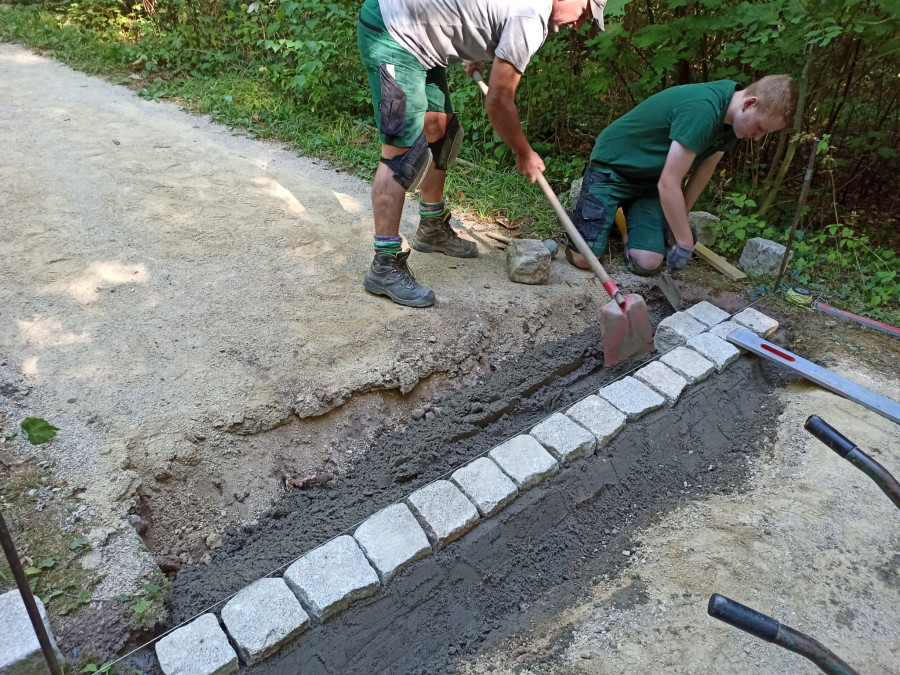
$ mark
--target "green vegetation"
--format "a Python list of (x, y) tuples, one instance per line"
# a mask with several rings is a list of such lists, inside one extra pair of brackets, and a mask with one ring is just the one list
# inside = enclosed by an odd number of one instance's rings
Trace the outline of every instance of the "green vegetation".
[[(588, 28), (551, 34), (523, 78), (517, 98), (528, 135), (547, 163), (550, 182), (562, 192), (581, 171), (596, 134), (608, 123), (660, 88), (728, 77), (747, 83), (767, 73), (787, 72), (801, 81), (802, 99), (794, 129), (756, 144), (742, 143), (697, 207), (725, 215), (717, 248), (733, 257), (747, 237), (764, 236), (784, 241), (793, 216), (804, 171), (805, 137), (827, 138), (827, 151), (820, 154), (794, 256), (794, 278), (850, 310), (889, 320), (900, 320), (900, 265), (893, 253), (900, 241), (895, 224), (900, 198), (896, 178), (900, 163), (900, 0), (698, 0), (609, 0), (607, 33)], [(152, 98), (168, 98), (256, 136), (280, 138), (304, 154), (325, 158), (368, 179), (379, 155), (366, 83), (356, 50), (355, 19), (361, 1), (265, 0), (241, 3), (235, 0), (146, 0), (134, 5), (110, 0), (52, 1), (13, 4), (0, 10), (0, 39), (24, 41), (84, 71), (106, 75)], [(452, 170), (446, 191), (453, 206), (483, 218), (507, 217), (528, 234), (548, 235), (557, 227), (539, 192), (514, 173), (514, 161), (489, 125), (477, 88), (455, 67), (450, 71), (451, 91), (467, 135), (461, 156), (468, 161)]]
[[(14, 462), (10, 457), (0, 454), (0, 508), (3, 512), (33, 592), (43, 601), (51, 615), (68, 615), (91, 601), (91, 590), (102, 578), (93, 570), (83, 568), (77, 560), (91, 550), (88, 542), (77, 535), (77, 522), (74, 528), (70, 522), (72, 505), (65, 495), (66, 484), (50, 485), (50, 475), (26, 463)], [(0, 562), (0, 593), (16, 586), (7, 561), (3, 558)]]

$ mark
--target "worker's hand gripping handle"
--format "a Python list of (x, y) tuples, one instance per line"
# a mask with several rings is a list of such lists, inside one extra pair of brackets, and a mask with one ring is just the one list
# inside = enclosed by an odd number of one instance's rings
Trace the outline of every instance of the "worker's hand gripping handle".
[(473, 79), (478, 85), (485, 97), (488, 93), (489, 89), (487, 84), (485, 83), (481, 74), (479, 71), (475, 71), (473, 75)]
[(779, 622), (770, 617), (719, 594), (712, 594), (708, 604), (708, 614), (712, 617), (722, 621), (768, 642), (773, 642), (778, 634), (780, 627)]
[(819, 417), (816, 415), (811, 415), (804, 424), (804, 428), (816, 438), (843, 458), (847, 458), (847, 456), (856, 446), (856, 445)]

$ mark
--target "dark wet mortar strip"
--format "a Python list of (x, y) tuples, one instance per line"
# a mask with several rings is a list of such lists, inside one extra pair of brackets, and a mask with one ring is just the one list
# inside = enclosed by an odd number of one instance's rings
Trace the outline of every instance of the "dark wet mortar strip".
[(347, 473), (323, 486), (285, 496), (255, 526), (227, 529), (222, 547), (212, 553), (212, 564), (192, 566), (180, 573), (173, 583), (173, 602), (168, 627), (173, 627), (319, 545), (425, 485), (463, 465), (519, 432), (526, 431), (556, 410), (564, 409), (639, 365), (634, 362), (604, 369), (599, 328), (566, 339), (533, 349), (517, 360), (506, 364), (477, 385), (464, 388), (441, 402), (441, 413), (433, 419), (415, 421), (404, 431), (388, 433)]
[[(256, 667), (253, 672), (286, 672), (308, 667), (313, 672), (423, 672), (439, 668), (541, 615), (570, 602), (596, 575), (614, 571), (625, 562), (620, 549), (630, 547), (628, 531), (682, 499), (683, 481), (693, 486), (698, 475), (703, 485), (693, 493), (739, 484), (747, 467), (739, 451), (749, 450), (778, 415), (767, 372), (757, 360), (744, 357), (724, 372), (688, 390), (675, 409), (666, 408), (630, 425), (599, 455), (570, 466), (547, 484), (523, 494), (498, 517), (482, 522), (472, 533), (394, 580), (378, 597), (355, 605), (331, 622), (307, 632), (281, 654)], [(406, 432), (386, 436), (354, 470), (326, 488), (285, 497), (254, 529), (232, 531), (210, 565), (190, 568), (176, 578), (171, 626), (207, 607), (459, 465), (621, 375), (618, 369), (600, 369), (599, 335), (588, 333), (530, 354), (514, 368), (504, 369), (484, 383), (447, 399), (438, 418), (413, 424)], [(604, 551), (600, 542), (611, 539), (602, 531), (617, 527), (619, 531)], [(472, 430), (476, 433), (448, 443), (447, 438)]]
[[(660, 410), (629, 426), (600, 454), (566, 467), (559, 476), (523, 494), (495, 518), (483, 521), (470, 534), (400, 575), (378, 595), (356, 604), (330, 622), (313, 628), (279, 653), (251, 670), (255, 673), (420, 673), (453, 672), (455, 660), (494, 646), (511, 634), (541, 625), (587, 592), (596, 576), (617, 573), (627, 561), (620, 551), (627, 548), (639, 556), (641, 546), (632, 533), (686, 499), (739, 487), (747, 476), (746, 453), (755, 452), (774, 439), (775, 421), (781, 410), (765, 368), (757, 359), (744, 357), (724, 372), (690, 389), (675, 408)], [(618, 529), (614, 537), (603, 531)]]

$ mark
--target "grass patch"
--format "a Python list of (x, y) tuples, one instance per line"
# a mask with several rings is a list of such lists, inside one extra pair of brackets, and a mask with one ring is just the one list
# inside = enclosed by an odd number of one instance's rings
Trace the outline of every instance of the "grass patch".
[[(26, 461), (16, 459), (6, 451), (0, 448), (0, 506), (33, 591), (44, 602), (51, 616), (68, 615), (91, 601), (91, 591), (103, 578), (96, 571), (83, 568), (78, 559), (91, 551), (90, 545), (77, 525), (80, 519), (72, 514), (77, 503), (68, 496), (72, 489), (63, 482), (54, 484), (49, 471)], [(0, 593), (15, 588), (15, 581), (5, 556), (0, 561)]]

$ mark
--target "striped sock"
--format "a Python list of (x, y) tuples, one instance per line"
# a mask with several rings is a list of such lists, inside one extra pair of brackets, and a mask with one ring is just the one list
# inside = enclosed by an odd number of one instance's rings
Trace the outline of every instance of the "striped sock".
[(376, 253), (387, 253), (392, 255), (396, 255), (402, 251), (402, 238), (398, 236), (380, 236), (376, 235), (374, 238), (374, 248)]
[(436, 203), (425, 202), (420, 200), (420, 204), (419, 211), (420, 217), (425, 217), (442, 216), (445, 210), (445, 206), (443, 201)]

